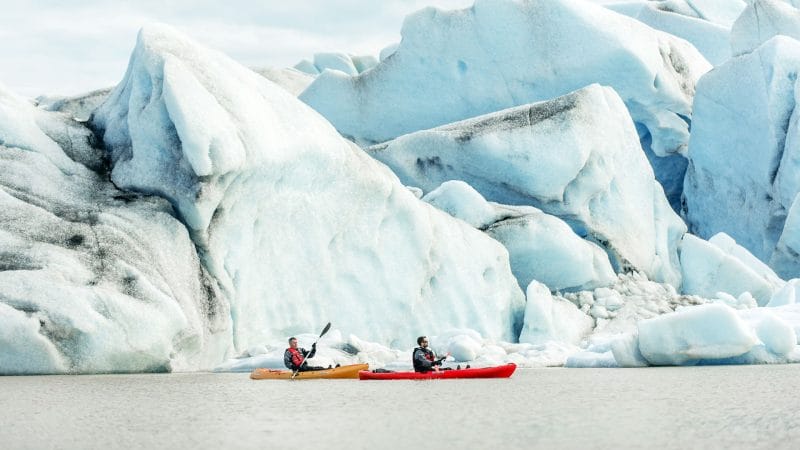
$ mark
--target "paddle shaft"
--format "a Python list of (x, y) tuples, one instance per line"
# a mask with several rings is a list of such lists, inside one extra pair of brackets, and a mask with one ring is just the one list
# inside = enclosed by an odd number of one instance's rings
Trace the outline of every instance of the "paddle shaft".
[[(316, 344), (322, 336), (328, 332), (331, 326), (331, 325), (330, 321), (324, 328), (317, 339), (312, 345), (312, 350)], [(308, 358), (305, 356), (303, 356), (303, 361), (302, 359), (301, 363), (292, 375), (291, 379), (294, 379), (300, 371), (300, 370), (305, 363)]]

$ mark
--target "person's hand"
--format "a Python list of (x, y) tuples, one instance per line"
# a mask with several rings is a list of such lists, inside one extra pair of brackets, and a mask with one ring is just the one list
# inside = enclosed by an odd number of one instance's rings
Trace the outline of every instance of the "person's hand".
[(317, 342), (313, 343), (311, 347), (313, 351), (314, 350), (316, 349), (316, 347), (317, 343), (315, 343)]

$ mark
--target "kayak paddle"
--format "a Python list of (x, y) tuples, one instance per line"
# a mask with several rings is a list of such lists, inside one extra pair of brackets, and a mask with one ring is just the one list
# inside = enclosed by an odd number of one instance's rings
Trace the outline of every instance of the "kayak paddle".
[[(328, 332), (331, 326), (331, 325), (330, 321), (324, 328), (315, 342), (312, 345), (312, 349), (314, 346), (319, 340), (321, 338)], [(305, 363), (308, 358), (304, 357), (301, 363), (298, 367), (298, 369), (293, 372), (291, 379), (294, 379), (297, 375), (302, 367)]]

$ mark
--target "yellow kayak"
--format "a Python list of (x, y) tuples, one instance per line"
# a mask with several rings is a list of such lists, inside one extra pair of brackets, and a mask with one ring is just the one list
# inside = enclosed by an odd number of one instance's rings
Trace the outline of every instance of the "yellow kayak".
[[(299, 372), (294, 379), (358, 379), (358, 372), (364, 370), (368, 370), (369, 364), (355, 364), (317, 371), (313, 371)], [(250, 378), (255, 380), (266, 379), (291, 379), (293, 371), (287, 370), (279, 370), (273, 369), (257, 368), (250, 374)]]

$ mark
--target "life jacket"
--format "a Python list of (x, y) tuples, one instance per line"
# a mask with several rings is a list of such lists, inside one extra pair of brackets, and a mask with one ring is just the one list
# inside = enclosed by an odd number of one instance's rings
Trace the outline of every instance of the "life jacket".
[(434, 353), (429, 349), (424, 348), (420, 347), (417, 347), (412, 354), (412, 359), (415, 372), (424, 372), (432, 370), (426, 367), (421, 366), (421, 362), (420, 364), (415, 357), (417, 351), (421, 351), (426, 360), (430, 361), (432, 363), (436, 361)]
[(302, 364), (304, 359), (302, 354), (298, 349), (294, 349), (290, 347), (290, 348), (286, 349), (291, 353), (291, 360), (292, 364), (296, 367), (298, 367)]

